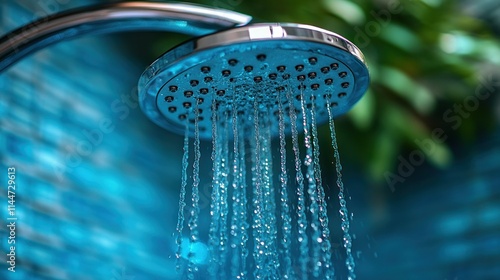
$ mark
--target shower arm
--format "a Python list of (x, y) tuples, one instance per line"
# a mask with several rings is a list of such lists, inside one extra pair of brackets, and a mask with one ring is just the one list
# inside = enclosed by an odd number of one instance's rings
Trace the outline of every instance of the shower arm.
[(188, 4), (174, 3), (126, 2), (80, 8), (60, 13), (43, 18), (21, 27), (0, 38), (0, 73), (24, 57), (32, 53), (58, 42), (84, 35), (112, 33), (126, 31), (137, 31), (141, 30), (156, 31), (167, 31), (196, 36), (204, 35), (224, 29), (249, 23), (253, 19), (249, 16), (231, 11)]

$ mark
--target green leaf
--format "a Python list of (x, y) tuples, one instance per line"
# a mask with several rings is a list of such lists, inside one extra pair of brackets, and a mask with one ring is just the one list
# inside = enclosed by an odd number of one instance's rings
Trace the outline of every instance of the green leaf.
[(356, 127), (360, 129), (366, 130), (370, 125), (375, 116), (374, 117), (375, 111), (375, 99), (371, 90), (368, 90), (361, 100), (349, 111), (348, 115), (351, 119)]
[(380, 78), (379, 82), (396, 93), (400, 96), (409, 101), (416, 110), (421, 113), (426, 114), (430, 113), (433, 109), (435, 105), (435, 98), (429, 90), (422, 85), (419, 84), (414, 81), (403, 72), (398, 69), (390, 67), (382, 67), (380, 73)]
[(340, 0), (323, 0), (323, 4), (326, 10), (332, 14), (344, 20), (348, 23), (352, 25), (358, 25), (364, 23), (366, 19), (364, 11), (355, 3), (350, 1)]

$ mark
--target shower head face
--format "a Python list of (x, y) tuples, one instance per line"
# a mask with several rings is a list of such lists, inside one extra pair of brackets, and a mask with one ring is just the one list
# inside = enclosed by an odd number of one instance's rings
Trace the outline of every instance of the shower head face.
[[(302, 120), (303, 109), (314, 107), (317, 125), (328, 121), (328, 105), (334, 117), (346, 113), (361, 97), (368, 87), (369, 81), (368, 71), (362, 55), (358, 48), (337, 34), (310, 26), (291, 24), (257, 24), (227, 30), (190, 41), (169, 51), (151, 65), (142, 75), (139, 84), (139, 94), (141, 107), (148, 117), (163, 128), (183, 135), (188, 128), (190, 136), (194, 135), (195, 125), (198, 129), (200, 138), (208, 139), (212, 137), (212, 125), (213, 121), (232, 122), (236, 114), (240, 125), (252, 126), (256, 113), (263, 118), (271, 129), (271, 135), (278, 135), (279, 115), (287, 124), (292, 120), (289, 110), (294, 110), (298, 120)], [(212, 113), (217, 110), (216, 119)]]

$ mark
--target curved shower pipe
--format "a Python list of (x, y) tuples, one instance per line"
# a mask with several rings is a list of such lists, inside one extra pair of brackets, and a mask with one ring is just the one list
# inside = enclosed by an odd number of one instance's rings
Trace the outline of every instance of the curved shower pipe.
[(0, 40), (0, 73), (24, 57), (28, 55), (55, 43), (84, 35), (89, 35), (143, 30), (154, 31), (164, 31), (180, 33), (196, 36), (206, 35), (224, 29), (249, 23), (252, 18), (247, 15), (231, 11), (189, 4), (175, 3), (129, 2), (85, 7), (63, 12), (43, 18), (21, 27), (3, 36)]

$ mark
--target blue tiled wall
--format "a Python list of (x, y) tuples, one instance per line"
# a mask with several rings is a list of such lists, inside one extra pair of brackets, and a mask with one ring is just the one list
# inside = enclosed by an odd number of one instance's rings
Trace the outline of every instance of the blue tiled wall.
[[(423, 166), (404, 184), (399, 185), (399, 189), (389, 195), (386, 219), (368, 230), (371, 240), (371, 248), (364, 250), (366, 254), (360, 262), (363, 279), (439, 279), (443, 280), (488, 279), (500, 279), (500, 201), (500, 130), (487, 137), (491, 140), (480, 141), (472, 151), (458, 158), (454, 164), (445, 170), (437, 170)], [(363, 219), (371, 214), (365, 213)]]
[[(5, 176), (8, 165), (17, 168), (16, 213), (18, 218), (17, 239), (17, 273), (7, 272), (6, 254), (6, 227), (1, 228), (0, 279), (72, 279), (137, 280), (174, 279), (174, 230), (177, 211), (182, 139), (160, 129), (147, 120), (137, 107), (129, 106), (121, 99), (131, 97), (141, 69), (122, 53), (117, 42), (101, 37), (80, 39), (56, 45), (33, 55), (0, 75), (0, 177)], [(437, 279), (441, 280), (500, 279), (500, 159), (500, 134), (496, 133), (487, 145), (478, 145), (476, 153), (460, 160), (448, 169), (437, 171), (424, 166), (393, 193), (386, 187), (385, 221), (374, 221), (373, 186), (360, 180), (355, 167), (346, 165), (344, 177), (351, 196), (349, 207), (355, 214), (351, 232), (356, 236), (354, 247), (359, 279)], [(3, 1), (0, 6), (0, 30), (2, 34), (31, 20), (43, 8), (38, 4), (52, 1), (12, 1)], [(344, 267), (335, 194), (331, 193), (329, 208), (333, 223), (336, 267)], [(0, 211), (3, 226), (8, 214), (5, 183), (1, 182)], [(61, 10), (91, 2), (72, 0), (53, 0)], [(103, 121), (113, 124), (113, 131), (96, 136)], [(207, 185), (203, 185), (201, 191), (204, 198), (210, 197)], [(208, 199), (201, 200), (203, 207), (207, 207)], [(210, 170), (210, 163), (202, 167)]]
[[(172, 217), (177, 212), (167, 213), (163, 205), (177, 205), (177, 194), (168, 190), (167, 184), (177, 185), (180, 143), (167, 146), (161, 144), (166, 135), (144, 117), (133, 98), (136, 93), (135, 85), (142, 67), (138, 67), (121, 53), (117, 53), (118, 43), (104, 37), (78, 39), (58, 44), (31, 56), (0, 75), (0, 172), (5, 179), (7, 167), (13, 166), (17, 169), (16, 210), (17, 223), (16, 240), (16, 273), (7, 272), (6, 254), (8, 247), (6, 226), (0, 229), (1, 240), (0, 279), (131, 279), (170, 279), (174, 278), (173, 259)], [(37, 1), (2, 1), (0, 25), (2, 34), (32, 20), (42, 8)], [(0, 196), (2, 226), (7, 219), (7, 189), (3, 180)], [(90, 1), (54, 1), (52, 8), (62, 10), (68, 7), (90, 3)], [(129, 105), (121, 97), (132, 98)], [(99, 129), (105, 121), (105, 129)]]

